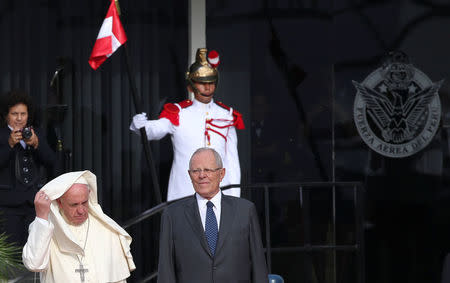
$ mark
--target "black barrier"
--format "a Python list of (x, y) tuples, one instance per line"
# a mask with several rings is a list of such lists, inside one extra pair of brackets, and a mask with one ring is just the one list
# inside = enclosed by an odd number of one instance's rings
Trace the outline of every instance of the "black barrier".
[[(272, 257), (272, 253), (289, 253), (298, 252), (305, 253), (304, 270), (308, 271), (306, 275), (306, 282), (312, 282), (313, 262), (312, 252), (337, 251), (355, 252), (357, 258), (356, 275), (358, 282), (365, 283), (364, 231), (364, 192), (362, 183), (356, 182), (300, 182), (298, 183), (268, 183), (241, 185), (230, 185), (220, 188), (223, 190), (238, 187), (242, 189), (261, 188), (264, 194), (264, 206), (265, 218), (264, 216), (265, 229), (266, 257), (269, 273), (271, 273)], [(294, 188), (299, 189), (303, 208), (304, 238), (304, 246), (272, 247), (271, 237), (270, 210), (270, 202), (269, 189), (291, 189)], [(330, 188), (332, 195), (332, 227), (333, 235), (332, 244), (323, 245), (313, 244), (311, 240), (311, 202), (310, 198), (312, 190), (319, 188)], [(355, 243), (346, 245), (336, 245), (336, 187), (352, 190), (352, 200), (354, 205), (355, 237)], [(144, 220), (160, 213), (172, 202), (179, 201), (175, 200), (170, 202), (165, 202), (145, 211), (139, 215), (127, 221), (122, 227), (127, 228), (139, 223)], [(157, 271), (154, 271), (138, 282), (147, 282), (157, 277)], [(336, 269), (334, 269), (333, 282), (337, 282), (336, 277)], [(336, 257), (334, 254), (334, 265), (336, 265)]]

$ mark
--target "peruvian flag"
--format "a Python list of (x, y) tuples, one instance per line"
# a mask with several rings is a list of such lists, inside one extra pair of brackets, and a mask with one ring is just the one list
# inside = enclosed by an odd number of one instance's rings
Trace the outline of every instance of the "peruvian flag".
[(101, 27), (91, 54), (89, 61), (90, 66), (95, 70), (110, 56), (123, 44), (127, 41), (126, 35), (120, 20), (114, 0), (111, 0), (111, 3), (109, 9)]

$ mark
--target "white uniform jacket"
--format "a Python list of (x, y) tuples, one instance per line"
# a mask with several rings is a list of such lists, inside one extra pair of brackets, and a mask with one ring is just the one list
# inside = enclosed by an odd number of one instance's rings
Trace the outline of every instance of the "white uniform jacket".
[[(166, 104), (158, 120), (147, 120), (144, 124), (147, 134), (149, 140), (158, 140), (170, 133), (174, 152), (174, 157), (169, 180), (167, 201), (180, 198), (194, 194), (194, 189), (188, 174), (189, 164), (189, 159), (195, 150), (202, 147), (209, 147), (213, 148), (221, 155), (226, 172), (225, 176), (221, 183), (221, 186), (240, 183), (240, 166), (237, 147), (237, 139), (236, 128), (240, 129), (244, 129), (242, 118), (240, 113), (221, 103), (212, 101), (208, 105), (195, 100), (187, 100), (174, 104), (170, 103)], [(224, 194), (240, 197), (240, 188), (233, 188), (224, 191)], [(139, 129), (132, 123), (130, 129), (139, 134)]]

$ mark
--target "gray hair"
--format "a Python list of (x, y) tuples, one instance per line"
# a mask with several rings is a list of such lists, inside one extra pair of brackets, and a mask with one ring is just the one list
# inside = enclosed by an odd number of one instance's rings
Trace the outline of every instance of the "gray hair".
[(197, 154), (207, 151), (211, 152), (214, 155), (217, 168), (223, 168), (223, 164), (222, 159), (220, 155), (217, 151), (212, 148), (204, 147), (200, 148), (198, 148), (192, 155), (189, 162), (189, 168), (191, 168), (192, 162), (193, 157)]

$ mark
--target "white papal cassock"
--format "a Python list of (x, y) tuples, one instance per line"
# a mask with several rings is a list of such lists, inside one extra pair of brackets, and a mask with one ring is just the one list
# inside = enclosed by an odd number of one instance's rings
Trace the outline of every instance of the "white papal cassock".
[[(97, 189), (96, 176), (89, 171), (78, 171), (64, 174), (46, 184), (42, 189), (52, 200), (49, 217), (49, 221), (37, 218), (30, 224), (28, 240), (23, 249), (23, 263), (30, 271), (40, 272), (41, 282), (50, 283), (63, 283), (81, 282), (82, 275), (79, 269), (88, 269), (83, 273), (85, 282), (93, 282), (97, 283), (110, 282), (125, 282), (135, 267), (130, 250), (131, 236), (113, 220), (103, 213), (97, 199)], [(90, 187), (89, 202), (89, 219), (79, 226), (73, 226), (68, 224), (59, 210), (56, 199), (63, 195), (80, 176), (84, 177)], [(80, 268), (79, 260), (82, 260), (83, 268)], [(87, 246), (83, 250), (85, 240)]]
[[(165, 105), (159, 120), (147, 120), (145, 114), (136, 115), (129, 129), (139, 134), (140, 127), (145, 127), (149, 140), (158, 140), (170, 133), (171, 136), (174, 154), (169, 180), (167, 201), (191, 195), (195, 192), (188, 173), (190, 156), (200, 147), (210, 147), (214, 149), (221, 155), (226, 173), (220, 185), (239, 184), (241, 175), (237, 144), (236, 128), (243, 129), (244, 127), (241, 114), (219, 102), (202, 103), (195, 99), (173, 104), (171, 103)], [(240, 188), (224, 189), (224, 194), (240, 197)]]

